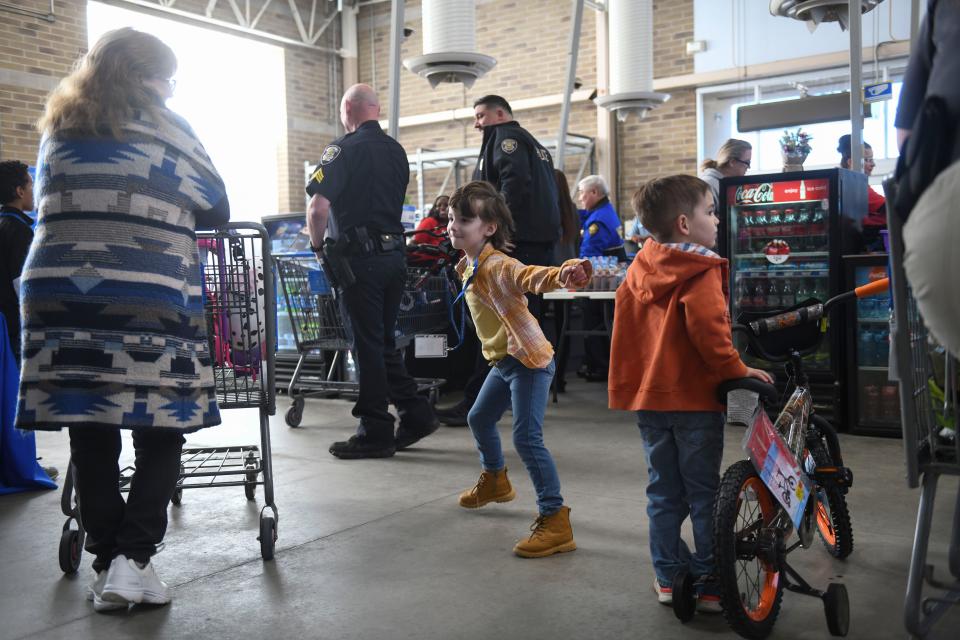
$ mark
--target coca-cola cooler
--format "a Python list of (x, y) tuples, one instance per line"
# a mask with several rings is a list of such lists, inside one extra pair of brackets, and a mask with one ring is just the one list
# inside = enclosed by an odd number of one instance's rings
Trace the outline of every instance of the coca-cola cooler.
[[(731, 317), (742, 322), (773, 314), (816, 300), (823, 302), (852, 286), (847, 281), (842, 256), (861, 252), (863, 244), (861, 222), (867, 211), (866, 175), (837, 168), (832, 169), (727, 178), (721, 181), (720, 200), (721, 224), (719, 250), (730, 262)], [(817, 412), (844, 428), (850, 388), (845, 374), (848, 336), (844, 329), (848, 317), (843, 308), (831, 311), (828, 331), (818, 352), (807, 357), (805, 363)], [(782, 391), (787, 381), (783, 368), (744, 354), (746, 364), (772, 370)], [(742, 352), (742, 339), (735, 339)]]

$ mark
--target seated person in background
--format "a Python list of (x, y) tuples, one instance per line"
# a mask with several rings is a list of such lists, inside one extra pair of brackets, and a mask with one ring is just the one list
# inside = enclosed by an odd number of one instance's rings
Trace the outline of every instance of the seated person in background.
[[(449, 195), (440, 195), (436, 199), (427, 216), (421, 220), (412, 239), (412, 244), (417, 245), (439, 246), (445, 243), (449, 248), (449, 239), (446, 234), (446, 229), (449, 219), (448, 209), (449, 205)], [(429, 266), (434, 264), (441, 256), (433, 252), (419, 251), (409, 251), (407, 260), (414, 266)]]
[[(583, 208), (579, 211), (581, 226), (580, 258), (587, 258), (614, 255), (621, 261), (627, 260), (620, 231), (621, 221), (608, 197), (609, 189), (605, 180), (599, 175), (591, 175), (582, 179), (578, 185), (579, 200)], [(606, 381), (609, 360), (609, 337), (596, 335), (586, 337), (584, 345), (584, 357), (578, 375), (590, 381)], [(583, 323), (585, 329), (603, 330), (603, 305), (611, 303), (588, 299), (583, 305)]]
[[(439, 245), (446, 237), (445, 233), (448, 220), (449, 195), (440, 195), (436, 199), (427, 216), (422, 219), (418, 225), (416, 231), (425, 233), (417, 233), (413, 236), (413, 240), (416, 244)], [(433, 235), (438, 232), (436, 230), (443, 231), (443, 235)]]
[(609, 199), (609, 189), (605, 180), (600, 175), (591, 175), (582, 179), (578, 185), (579, 203), (584, 207), (579, 212), (581, 224), (581, 233), (580, 258), (586, 258), (600, 256), (619, 255), (623, 253), (623, 239), (620, 232), (621, 221)]
[(635, 248), (635, 252), (641, 250), (644, 242), (651, 237), (650, 233), (642, 224), (639, 216), (634, 216), (625, 226), (625, 240), (633, 244)]
[[(866, 226), (886, 228), (886, 209), (884, 196), (868, 186), (868, 214), (862, 223)], [(847, 169), (851, 169), (852, 156), (851, 143), (851, 137), (848, 133), (839, 138), (837, 151), (841, 154), (840, 166)], [(873, 148), (864, 140), (863, 145), (863, 172), (869, 179), (875, 167)]]
[[(745, 366), (732, 342), (727, 294), (728, 262), (710, 249), (716, 245), (719, 220), (715, 217), (713, 195), (707, 183), (693, 176), (677, 175), (648, 181), (632, 198), (643, 224), (654, 236), (637, 256), (617, 292), (608, 390), (610, 409), (636, 410), (648, 467), (649, 544), (655, 573), (654, 590), (660, 603), (672, 604), (672, 578), (683, 567), (697, 578), (698, 610), (721, 612), (713, 555), (713, 505), (719, 482), (723, 446), (724, 408), (715, 397), (718, 385), (726, 380), (751, 376), (772, 383), (769, 373)], [(681, 524), (690, 515), (696, 552), (691, 553), (681, 536)]]

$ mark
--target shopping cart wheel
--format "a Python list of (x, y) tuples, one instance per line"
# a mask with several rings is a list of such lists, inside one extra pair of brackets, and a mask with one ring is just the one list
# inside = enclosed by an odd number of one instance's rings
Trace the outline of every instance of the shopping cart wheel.
[(182, 501), (183, 490), (182, 487), (183, 477), (185, 473), (185, 467), (181, 462), (180, 467), (180, 476), (178, 480), (176, 489), (171, 498), (171, 502), (176, 506), (180, 505)]
[[(245, 496), (249, 501), (255, 500), (258, 471), (247, 471), (244, 487)], [(251, 468), (248, 464), (247, 469)]]
[(274, 547), (278, 536), (277, 531), (276, 520), (272, 514), (262, 514), (260, 522), (260, 532), (259, 539), (261, 547), (261, 553), (263, 560), (268, 561), (274, 559)]
[(686, 623), (694, 617), (696, 601), (693, 577), (686, 568), (679, 570), (674, 576), (672, 584), (673, 609), (676, 616), (681, 622)]
[(70, 528), (71, 519), (68, 519), (64, 525), (59, 547), (59, 562), (61, 570), (67, 574), (74, 574), (79, 570), (82, 555), (84, 539), (84, 534), (79, 530)]
[(301, 396), (293, 400), (293, 405), (288, 410), (285, 417), (286, 423), (291, 427), (298, 427), (302, 420), (304, 405), (304, 400)]
[(831, 583), (823, 596), (823, 601), (827, 625), (831, 635), (843, 637), (848, 635), (850, 617), (849, 612), (849, 602), (847, 590), (843, 584)]

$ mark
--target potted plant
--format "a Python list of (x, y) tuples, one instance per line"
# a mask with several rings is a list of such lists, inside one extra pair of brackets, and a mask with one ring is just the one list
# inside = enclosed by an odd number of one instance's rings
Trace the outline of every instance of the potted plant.
[(783, 172), (803, 170), (803, 164), (811, 150), (810, 141), (813, 137), (798, 128), (795, 132), (784, 131), (784, 135), (780, 139), (781, 152), (783, 161)]

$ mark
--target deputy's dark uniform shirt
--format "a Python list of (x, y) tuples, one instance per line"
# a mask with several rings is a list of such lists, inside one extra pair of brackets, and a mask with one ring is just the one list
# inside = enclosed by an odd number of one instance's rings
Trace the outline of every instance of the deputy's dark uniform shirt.
[(514, 240), (521, 242), (555, 243), (561, 236), (559, 203), (552, 159), (548, 151), (530, 134), (515, 121), (485, 127), (483, 131), (483, 141), (473, 179), (490, 182), (501, 192), (511, 212), (515, 227)]
[(337, 227), (340, 233), (359, 226), (364, 226), (373, 233), (403, 233), (401, 214), (409, 178), (409, 167), (406, 153), (401, 145), (383, 131), (377, 121), (371, 120), (360, 125), (357, 130), (338, 139), (326, 147), (306, 187), (308, 195), (321, 195), (331, 203)]
[(13, 281), (19, 278), (33, 238), (32, 221), (29, 216), (18, 209), (3, 205), (0, 209), (0, 310), (4, 314), (12, 347), (15, 353), (20, 353), (20, 329), (19, 296), (13, 285)]

